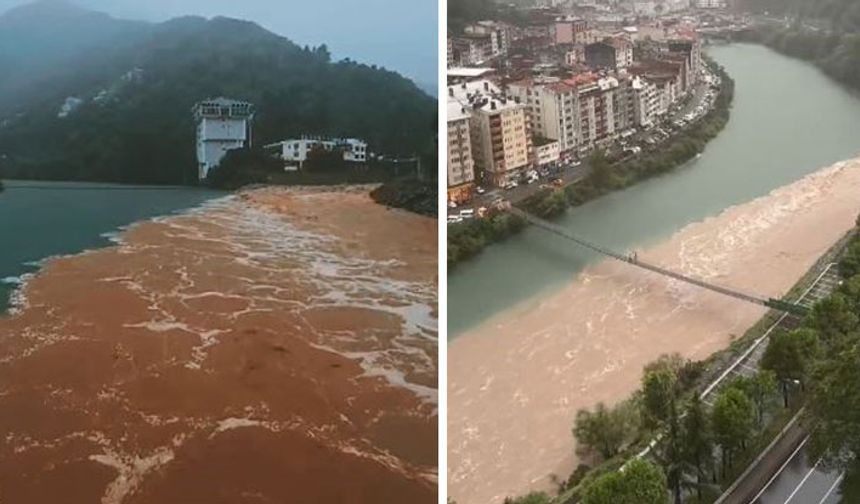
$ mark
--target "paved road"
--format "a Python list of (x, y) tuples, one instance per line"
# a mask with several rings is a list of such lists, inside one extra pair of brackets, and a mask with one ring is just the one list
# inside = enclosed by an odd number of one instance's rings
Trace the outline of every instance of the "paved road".
[(838, 471), (828, 470), (822, 467), (821, 460), (810, 460), (806, 448), (809, 437), (806, 437), (787, 460), (772, 477), (763, 489), (751, 500), (749, 504), (836, 504), (841, 502), (839, 486), (842, 479), (842, 473)]
[[(492, 202), (500, 197), (514, 204), (520, 202), (537, 193), (542, 191), (541, 187), (558, 178), (562, 179), (564, 187), (580, 181), (590, 174), (590, 168), (586, 160), (582, 160), (577, 166), (569, 165), (562, 167), (559, 171), (531, 184), (521, 184), (517, 187), (509, 190), (499, 189), (492, 189), (481, 195), (477, 195), (469, 202), (456, 208), (448, 208), (448, 216), (455, 216), (465, 209), (477, 209), (481, 207), (490, 207)], [(693, 91), (692, 98), (672, 111), (670, 115), (671, 121), (675, 121), (694, 111), (697, 106), (704, 105), (709, 108), (714, 102), (706, 103), (705, 96), (709, 86), (702, 78)], [(648, 150), (659, 150), (661, 143), (669, 139), (661, 139), (654, 136), (655, 129), (638, 132), (627, 140), (629, 145), (641, 144), (646, 138), (653, 138), (658, 142), (649, 147)], [(620, 149), (619, 145), (613, 146)]]
[[(840, 502), (839, 485), (842, 476), (837, 472), (824, 470), (819, 460), (810, 461), (805, 448), (809, 438), (795, 419), (769, 448), (719, 500), (719, 504), (834, 504)], [(748, 376), (757, 371), (765, 348), (768, 335), (776, 328), (791, 329), (797, 326), (798, 318), (784, 314), (730, 369), (721, 382), (728, 382), (732, 376)], [(836, 263), (829, 263), (808, 289), (801, 296), (797, 302), (808, 307), (829, 296), (841, 283)], [(719, 389), (718, 385), (710, 387), (711, 391)], [(709, 396), (705, 401), (713, 400)]]

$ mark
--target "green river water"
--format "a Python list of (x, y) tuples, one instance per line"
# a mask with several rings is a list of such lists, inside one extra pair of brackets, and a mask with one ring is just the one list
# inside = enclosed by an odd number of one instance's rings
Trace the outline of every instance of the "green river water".
[[(757, 45), (735, 44), (708, 48), (709, 54), (725, 67), (736, 83), (736, 95), (729, 124), (699, 158), (668, 174), (609, 195), (572, 210), (556, 222), (579, 235), (622, 251), (643, 248), (666, 239), (688, 224), (716, 214), (729, 207), (752, 200), (816, 170), (860, 154), (860, 95), (834, 82), (811, 65)], [(599, 258), (565, 240), (536, 229), (529, 229), (508, 241), (488, 247), (478, 259), (462, 264), (448, 276), (448, 338), (452, 339), (514, 305), (538, 299), (572, 281), (578, 272)]]
[[(0, 314), (8, 308), (9, 295), (18, 287), (22, 275), (36, 271), (40, 262), (51, 256), (73, 254), (87, 249), (110, 245), (110, 239), (122, 227), (144, 219), (166, 215), (195, 206), (224, 193), (192, 188), (148, 188), (141, 190), (107, 184), (3, 181), (7, 189), (0, 193)], [(35, 185), (40, 189), (29, 189)]]

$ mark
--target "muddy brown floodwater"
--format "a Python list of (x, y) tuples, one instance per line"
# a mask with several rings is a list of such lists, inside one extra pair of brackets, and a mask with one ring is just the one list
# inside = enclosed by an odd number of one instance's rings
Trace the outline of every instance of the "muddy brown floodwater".
[(437, 221), (374, 204), (363, 187), (321, 190), (269, 188), (220, 199), (186, 214), (137, 224), (124, 233), (116, 246), (50, 261), (17, 293), (15, 312), (0, 320), (0, 502), (8, 503), (311, 503), (436, 503), (437, 492)]
[[(565, 288), (542, 299), (515, 308), (449, 343), (448, 427), (450, 495), (461, 504), (500, 503), (506, 495), (519, 495), (531, 489), (550, 490), (550, 473), (566, 478), (578, 463), (571, 429), (576, 411), (602, 401), (614, 404), (637, 389), (644, 365), (665, 353), (678, 352), (689, 358), (701, 359), (726, 346), (762, 316), (765, 309), (615, 262), (606, 261), (585, 270)], [(767, 296), (781, 296), (854, 224), (860, 208), (860, 159), (826, 168), (754, 201), (731, 208), (712, 218), (687, 226), (667, 241), (638, 254), (641, 259), (724, 285)]]

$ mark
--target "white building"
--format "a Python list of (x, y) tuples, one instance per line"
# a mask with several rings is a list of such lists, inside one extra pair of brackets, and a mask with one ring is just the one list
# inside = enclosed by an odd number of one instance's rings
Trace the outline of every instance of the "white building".
[(253, 106), (249, 103), (221, 97), (197, 103), (192, 110), (197, 128), (197, 150), (198, 172), (199, 179), (205, 179), (211, 169), (219, 165), (229, 150), (251, 146), (252, 134)]
[(577, 128), (579, 121), (578, 112), (579, 106), (576, 87), (556, 80), (544, 82), (536, 82), (529, 80), (509, 84), (510, 93), (521, 103), (525, 105), (529, 114), (533, 133), (538, 137), (557, 141), (562, 152), (566, 152), (575, 149), (578, 144)]
[(362, 164), (367, 162), (368, 150), (366, 141), (354, 138), (326, 138), (306, 136), (297, 139), (290, 139), (267, 145), (265, 149), (275, 152), (279, 158), (283, 160), (289, 170), (289, 166), (301, 168), (311, 152), (315, 149), (321, 148), (330, 151), (340, 150), (343, 154), (343, 161)]
[(558, 141), (550, 141), (540, 145), (536, 145), (535, 149), (537, 166), (544, 167), (550, 164), (558, 162), (560, 158), (560, 147)]
[(510, 32), (507, 25), (494, 21), (486, 20), (471, 24), (465, 27), (464, 32), (468, 35), (490, 36), (490, 54), (494, 57), (507, 54), (510, 43)]
[(635, 76), (632, 80), (632, 88), (634, 95), (635, 122), (637, 126), (647, 128), (654, 124), (658, 115), (659, 103), (659, 93), (656, 85), (641, 76)]
[(449, 99), (447, 103), (447, 120), (448, 142), (447, 169), (448, 201), (461, 202), (471, 197), (475, 176), (471, 145), (470, 118), (470, 111), (457, 100)]
[(695, 0), (695, 4), (698, 8), (705, 9), (721, 9), (725, 8), (727, 4), (725, 0)]

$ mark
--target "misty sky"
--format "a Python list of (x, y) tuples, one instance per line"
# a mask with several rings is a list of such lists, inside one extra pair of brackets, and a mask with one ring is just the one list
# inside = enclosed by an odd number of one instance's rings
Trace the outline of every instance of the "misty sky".
[[(124, 18), (159, 21), (178, 16), (192, 14), (210, 17), (220, 15), (251, 20), (302, 45), (318, 45), (326, 42), (335, 59), (347, 57), (360, 62), (379, 65), (399, 72), (421, 83), (432, 84), (437, 81), (437, 0), (99, 0), (69, 0), (73, 3)], [(0, 0), (0, 13), (16, 5), (28, 3), (28, 0)]]

